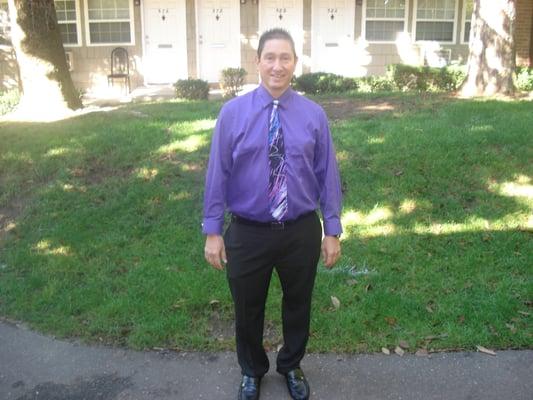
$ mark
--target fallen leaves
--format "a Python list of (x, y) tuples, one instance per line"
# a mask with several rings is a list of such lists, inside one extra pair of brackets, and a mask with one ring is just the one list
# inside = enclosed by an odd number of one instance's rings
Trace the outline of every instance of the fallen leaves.
[(389, 349), (384, 347), (383, 346), (381, 350), (382, 352), (383, 353), (387, 355), (390, 355), (391, 354)]
[(476, 346), (476, 347), (478, 351), (489, 355), (496, 356), (496, 353), (492, 350), (491, 350), (479, 345)]
[(331, 297), (331, 301), (333, 305), (335, 310), (338, 310), (340, 306), (340, 301), (337, 297), (333, 296), (329, 296)]
[(400, 346), (396, 346), (395, 350), (394, 351), (397, 355), (402, 356), (406, 353), (405, 352)]

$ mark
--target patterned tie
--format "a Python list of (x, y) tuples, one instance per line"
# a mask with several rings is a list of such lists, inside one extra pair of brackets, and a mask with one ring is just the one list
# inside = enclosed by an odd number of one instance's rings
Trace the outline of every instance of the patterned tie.
[(278, 108), (279, 100), (273, 100), (273, 106), (270, 118), (268, 139), (269, 147), (269, 159), (270, 169), (268, 193), (270, 206), (270, 212), (275, 220), (280, 221), (286, 214), (288, 209), (287, 204), (287, 194), (286, 167), (284, 145), (282, 130), (280, 125)]

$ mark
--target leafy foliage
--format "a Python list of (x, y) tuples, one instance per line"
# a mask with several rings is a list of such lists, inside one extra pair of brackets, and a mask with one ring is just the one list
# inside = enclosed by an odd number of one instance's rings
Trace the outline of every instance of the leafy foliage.
[(235, 97), (240, 90), (242, 89), (246, 75), (246, 70), (242, 68), (227, 68), (222, 70), (221, 74), (221, 78), (220, 85), (223, 92), (224, 97), (228, 98)]
[(337, 93), (346, 92), (357, 89), (357, 82), (353, 79), (330, 73), (320, 72), (315, 72), (301, 75), (295, 79), (294, 84), (295, 89), (302, 91), (308, 94), (318, 94)]
[(186, 80), (179, 80), (175, 83), (176, 93), (177, 97), (189, 100), (207, 100), (209, 92), (209, 87), (208, 82), (200, 79), (192, 79), (190, 78)]
[(0, 92), (0, 116), (8, 113), (14, 109), (18, 103), (20, 98), (20, 92), (16, 89), (11, 89), (11, 90)]
[(517, 68), (515, 84), (518, 89), (524, 91), (533, 91), (533, 68), (523, 67), (519, 67)]
[(436, 68), (424, 66), (414, 66), (402, 64), (390, 64), (387, 69), (387, 74), (398, 90), (403, 91), (427, 91), (431, 92), (454, 91), (458, 89), (466, 76), (466, 70), (464, 66), (448, 66), (441, 68)]

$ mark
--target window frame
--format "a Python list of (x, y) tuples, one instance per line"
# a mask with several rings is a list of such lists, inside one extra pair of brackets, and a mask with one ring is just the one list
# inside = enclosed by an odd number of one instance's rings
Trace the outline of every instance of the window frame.
[(420, 19), (421, 22), (451, 22), (453, 23), (452, 30), (452, 41), (428, 40), (416, 40), (417, 29), (417, 25), (419, 20), (417, 16), (418, 5), (419, 0), (414, 0), (413, 17), (413, 39), (415, 43), (434, 42), (444, 44), (457, 44), (457, 26), (459, 14), (458, 12), (459, 0), (454, 0), (455, 5), (454, 8), (454, 18), (453, 22), (451, 20), (435, 19)]
[[(461, 34), (460, 43), (463, 44), (469, 44), (469, 41), (464, 41), (464, 37), (466, 32), (466, 23), (468, 22), (466, 16), (466, 5), (468, 0), (463, 0), (463, 4), (462, 17), (462, 23)], [(471, 0), (473, 4), (474, 1), (475, 0)]]
[[(75, 2), (76, 18), (76, 28), (78, 41), (76, 44), (64, 43), (63, 44), (64, 47), (81, 47), (83, 44), (82, 32), (81, 27), (81, 19), (80, 0), (72, 0)], [(60, 22), (58, 18), (58, 24), (60, 25), (62, 24), (73, 23), (73, 21), (64, 22)], [(54, 0), (54, 7), (55, 5), (55, 1), (57, 0)], [(56, 11), (56, 18), (57, 16), (57, 9)]]
[[(84, 0), (85, 24), (86, 46), (91, 47), (119, 46), (135, 46), (135, 29), (134, 22), (135, 18), (134, 11), (133, 0), (128, 0), (129, 12), (130, 35), (131, 41), (129, 42), (120, 42), (98, 43), (92, 43), (90, 35), (90, 22), (95, 23), (89, 17), (88, 0)], [(125, 19), (110, 19), (106, 20), (96, 20), (96, 23), (117, 22), (126, 22)]]
[[(361, 35), (362, 39), (369, 43), (392, 44), (396, 43), (396, 40), (372, 40), (366, 39), (367, 10), (367, 0), (363, 0), (362, 30)], [(403, 33), (408, 32), (409, 10), (410, 0), (405, 0), (405, 11), (403, 19), (399, 18), (370, 18), (370, 21), (375, 21), (392, 22), (403, 21), (404, 25)]]

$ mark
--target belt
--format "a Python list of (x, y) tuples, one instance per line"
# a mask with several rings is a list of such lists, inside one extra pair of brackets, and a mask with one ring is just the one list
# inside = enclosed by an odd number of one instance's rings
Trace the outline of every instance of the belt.
[(294, 219), (290, 220), (280, 221), (275, 221), (263, 222), (247, 219), (236, 214), (231, 214), (231, 221), (239, 224), (258, 227), (269, 228), (273, 230), (281, 230), (285, 229), (285, 227), (293, 225), (298, 222), (316, 213), (314, 210), (303, 214)]

